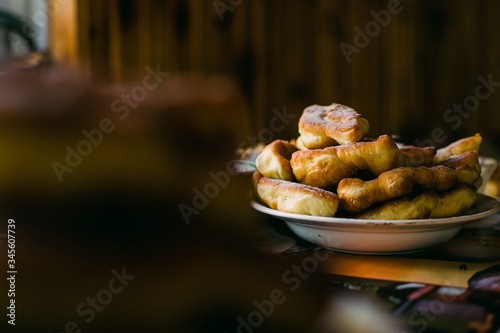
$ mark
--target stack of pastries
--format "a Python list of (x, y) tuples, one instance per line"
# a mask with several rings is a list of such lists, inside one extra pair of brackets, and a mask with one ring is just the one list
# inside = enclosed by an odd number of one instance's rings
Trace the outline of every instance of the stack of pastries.
[(478, 150), (482, 139), (479, 134), (459, 140), (443, 148), (409, 146), (396, 143), (390, 136), (382, 135), (376, 139), (365, 139), (370, 123), (350, 107), (335, 103), (328, 106), (313, 105), (305, 109), (299, 121), (299, 138), (291, 141), (277, 140), (266, 146), (256, 160), (257, 171), (253, 175), (254, 190), (258, 198), (271, 208), (286, 212), (316, 216), (398, 220), (405, 219), (441, 218), (459, 215), (472, 206), (477, 198), (476, 190), (481, 184)]

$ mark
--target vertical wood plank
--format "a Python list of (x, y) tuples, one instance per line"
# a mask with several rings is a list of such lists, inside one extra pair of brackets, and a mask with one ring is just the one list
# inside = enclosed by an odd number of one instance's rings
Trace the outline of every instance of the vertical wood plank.
[(150, 40), (149, 45), (150, 51), (150, 64), (153, 68), (159, 65), (162, 70), (170, 71), (172, 69), (167, 66), (166, 44), (165, 37), (165, 31), (167, 24), (168, 16), (166, 12), (166, 6), (165, 1), (154, 0), (150, 2), (150, 11), (149, 16), (151, 20), (149, 25), (150, 31)]
[(91, 77), (91, 72), (90, 59), (91, 55), (90, 44), (90, 15), (89, 6), (88, 2), (82, 1), (77, 1), (78, 19), (79, 28), (77, 42), (78, 40), (78, 54), (80, 67), (82, 68), (86, 76), (89, 78)]
[(110, 15), (109, 20), (110, 42), (109, 62), (111, 73), (111, 80), (115, 82), (120, 82), (122, 79), (122, 72), (123, 68), (122, 59), (122, 52), (121, 45), (122, 37), (120, 27), (120, 18), (119, 13), (118, 0), (110, 0)]
[(152, 34), (151, 20), (152, 18), (150, 14), (151, 12), (151, 0), (142, 0), (138, 6), (136, 6), (137, 10), (137, 19), (138, 31), (137, 35), (138, 55), (137, 72), (139, 76), (144, 75), (144, 68), (149, 65), (154, 67), (156, 65), (151, 63), (151, 58), (152, 42), (151, 38)]
[(79, 5), (77, 0), (69, 0), (63, 3), (65, 4), (60, 4), (54, 0), (49, 0), (49, 8), (57, 8), (53, 15), (47, 15), (49, 27), (48, 26), (49, 36), (49, 48), (52, 56), (57, 62), (73, 66), (80, 66), (79, 47), (79, 40), (78, 11)]
[(89, 13), (93, 13), (89, 15), (90, 21), (89, 45), (90, 53), (90, 65), (92, 68), (92, 78), (97, 81), (108, 81), (112, 79), (112, 77), (109, 65), (109, 40), (110, 36), (108, 20), (109, 10), (109, 1), (89, 1)]
[[(206, 44), (208, 43), (213, 44), (207, 40), (209, 33), (205, 24), (206, 18), (208, 16), (204, 11), (204, 5), (207, 1), (192, 0), (188, 0), (189, 8), (189, 30), (186, 43), (187, 44), (186, 55), (185, 55), (189, 62), (187, 68), (191, 71), (203, 73), (209, 58), (208, 52), (212, 52), (207, 50)], [(212, 48), (216, 48), (215, 44)], [(212, 67), (215, 64), (211, 63)]]
[[(485, 77), (491, 73), (494, 82), (500, 82), (500, 45), (498, 42), (498, 31), (500, 31), (500, 22), (499, 18), (500, 8), (500, 3), (494, 0), (490, 0), (482, 11), (486, 11), (485, 19), (481, 23), (483, 29), (481, 33), (485, 38), (484, 48), (481, 50), (484, 57), (485, 64), (483, 72)], [(485, 113), (482, 118), (481, 128), (485, 128), (485, 144), (482, 145), (491, 147), (484, 151), (491, 156), (500, 157), (500, 89), (497, 87), (487, 100), (483, 102), (484, 106), (481, 110)]]
[(250, 7), (250, 17), (249, 28), (251, 29), (250, 44), (250, 51), (255, 60), (255, 67), (254, 80), (252, 83), (253, 99), (249, 102), (255, 117), (255, 124), (253, 127), (258, 131), (266, 126), (267, 113), (272, 111), (267, 109), (268, 101), (268, 91), (272, 89), (268, 84), (267, 72), (269, 64), (267, 55), (268, 31), (271, 27), (267, 27), (269, 23), (268, 19), (272, 19), (271, 15), (268, 17), (266, 8), (269, 8), (269, 2), (264, 0), (255, 0)]
[(335, 95), (338, 94), (335, 90), (334, 79), (334, 64), (338, 54), (338, 41), (332, 31), (337, 26), (338, 22), (336, 22), (337, 17), (334, 15), (336, 7), (336, 3), (328, 0), (320, 0), (318, 4), (315, 21), (317, 22), (316, 35), (316, 48), (315, 53), (316, 57), (315, 62), (317, 65), (317, 80), (322, 83), (317, 86), (317, 101), (316, 103), (326, 105), (336, 101)]
[[(298, 120), (304, 108), (313, 103), (311, 96), (307, 92), (307, 84), (304, 79), (304, 63), (305, 59), (304, 48), (304, 38), (303, 33), (305, 21), (302, 15), (301, 1), (293, 0), (295, 1), (288, 1), (285, 10), (285, 20), (286, 24), (284, 28), (285, 33), (284, 38), (285, 46), (285, 52), (280, 54), (284, 65), (284, 74), (286, 78), (286, 82), (280, 83), (283, 85), (286, 102), (287, 112), (296, 115), (295, 119), (291, 119), (287, 131), (284, 135), (285, 139), (298, 137)], [(286, 105), (275, 105), (279, 110)], [(310, 62), (308, 66), (314, 66)], [(288, 23), (293, 22), (293, 24)]]

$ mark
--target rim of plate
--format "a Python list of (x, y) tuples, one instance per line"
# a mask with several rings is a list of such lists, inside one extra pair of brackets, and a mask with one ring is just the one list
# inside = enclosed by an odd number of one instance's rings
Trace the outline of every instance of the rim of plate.
[(306, 215), (284, 212), (267, 207), (253, 199), (250, 201), (250, 205), (256, 210), (271, 216), (282, 219), (288, 222), (292, 222), (305, 224), (345, 226), (357, 226), (361, 225), (366, 226), (393, 227), (439, 226), (445, 226), (460, 225), (483, 218), (490, 216), (500, 211), (500, 200), (482, 194), (478, 194), (478, 198), (472, 211), (472, 213), (454, 217), (427, 219), (388, 220), (359, 219), (335, 217), (326, 217)]

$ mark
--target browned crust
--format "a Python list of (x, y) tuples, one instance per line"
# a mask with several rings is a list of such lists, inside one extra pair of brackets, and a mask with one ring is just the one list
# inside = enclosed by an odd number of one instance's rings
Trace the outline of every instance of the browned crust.
[(357, 170), (366, 170), (375, 175), (399, 166), (404, 165), (404, 156), (392, 139), (386, 135), (382, 135), (377, 140), (368, 142), (356, 142), (345, 145), (330, 147), (316, 150), (300, 151), (294, 152), (290, 161), (293, 171), (297, 180), (304, 184), (322, 188), (328, 188), (337, 185), (340, 180), (355, 174)]
[(367, 120), (363, 118), (353, 109), (344, 105), (334, 103), (328, 106), (313, 105), (306, 108), (303, 113), (299, 121), (299, 132), (301, 135), (304, 146), (310, 149), (323, 148), (334, 145), (360, 141), (369, 130), (369, 124)]
[(365, 181), (355, 178), (346, 178), (340, 181), (337, 188), (337, 192), (342, 206), (345, 210), (351, 213), (357, 213), (365, 210), (374, 204), (394, 199), (411, 193), (415, 184), (427, 190), (440, 191), (446, 191), (458, 184), (475, 184), (480, 175), (478, 168), (479, 163), (475, 152), (467, 152), (440, 165), (432, 167), (402, 167), (381, 173), (376, 179), (369, 181)]
[(434, 164), (438, 164), (443, 161), (452, 156), (456, 156), (468, 151), (474, 151), (478, 152), (482, 139), (481, 134), (477, 133), (473, 136), (469, 137), (458, 140), (445, 147), (438, 149), (434, 158)]
[(261, 174), (266, 177), (293, 181), (296, 180), (289, 162), (293, 152), (297, 151), (297, 147), (287, 141), (281, 140), (275, 140), (264, 148), (262, 152), (256, 159), (256, 165)]

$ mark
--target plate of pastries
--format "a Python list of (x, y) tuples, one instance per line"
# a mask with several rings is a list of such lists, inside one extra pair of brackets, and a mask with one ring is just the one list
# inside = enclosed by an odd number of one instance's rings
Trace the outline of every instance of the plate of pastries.
[(443, 148), (429, 147), (419, 147), (397, 143), (391, 136), (383, 135), (371, 140), (365, 137), (369, 129), (369, 122), (349, 106), (334, 103), (327, 106), (314, 105), (306, 108), (299, 121), (299, 138), (290, 141), (276, 140), (265, 146), (255, 161), (257, 170), (252, 175), (254, 199), (250, 204), (256, 210), (285, 221), (292, 231), (305, 240), (333, 250), (356, 253), (375, 254), (403, 253), (421, 250), (443, 243), (455, 236), (465, 224), (490, 216), (500, 210), (500, 202), (496, 199), (477, 192), (482, 183), (480, 159), (478, 153), (482, 138), (479, 134), (456, 141)]

